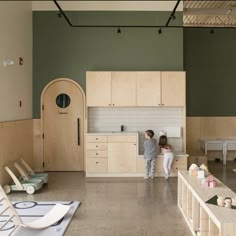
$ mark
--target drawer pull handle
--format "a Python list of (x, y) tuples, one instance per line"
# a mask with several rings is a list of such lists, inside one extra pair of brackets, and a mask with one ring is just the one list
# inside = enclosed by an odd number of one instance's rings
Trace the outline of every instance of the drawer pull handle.
[(98, 153), (95, 154), (98, 155)]
[(96, 162), (97, 165), (99, 162)]
[(98, 140), (98, 138), (95, 139)]
[(97, 144), (96, 147), (98, 147)]

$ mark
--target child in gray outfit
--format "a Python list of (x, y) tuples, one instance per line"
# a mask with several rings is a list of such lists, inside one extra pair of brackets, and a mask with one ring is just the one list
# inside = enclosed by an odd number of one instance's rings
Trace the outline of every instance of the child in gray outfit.
[(157, 140), (153, 138), (154, 134), (155, 133), (151, 130), (146, 130), (145, 133), (145, 138), (146, 138), (144, 142), (144, 150), (145, 168), (145, 175), (144, 179), (148, 179), (150, 175), (152, 180), (153, 179), (155, 174), (155, 163), (157, 156)]

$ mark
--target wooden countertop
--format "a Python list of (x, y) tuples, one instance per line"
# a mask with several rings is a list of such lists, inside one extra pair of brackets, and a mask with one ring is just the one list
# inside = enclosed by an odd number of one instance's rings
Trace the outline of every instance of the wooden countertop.
[(104, 135), (104, 136), (106, 135), (113, 136), (111, 135), (115, 136), (122, 135), (126, 136), (133, 135), (137, 135), (138, 137), (138, 132), (123, 132), (117, 131), (119, 132), (113, 131), (115, 132), (103, 132), (89, 133), (85, 133), (85, 135), (93, 135), (91, 136), (95, 135), (93, 136), (100, 135)]

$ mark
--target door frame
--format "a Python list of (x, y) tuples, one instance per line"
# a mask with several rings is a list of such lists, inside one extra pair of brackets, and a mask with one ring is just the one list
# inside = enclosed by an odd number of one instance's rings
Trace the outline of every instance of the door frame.
[(42, 168), (44, 171), (44, 143), (43, 138), (44, 128), (43, 119), (44, 115), (43, 106), (44, 105), (43, 102), (44, 95), (48, 88), (49, 87), (53, 84), (62, 81), (66, 81), (71, 83), (75, 85), (80, 91), (82, 93), (84, 109), (83, 107), (83, 116), (84, 120), (83, 123), (84, 131), (83, 136), (84, 140), (83, 151), (83, 171), (85, 171), (86, 164), (85, 161), (85, 137), (84, 133), (88, 132), (87, 131), (87, 126), (86, 103), (86, 99), (85, 94), (81, 86), (75, 81), (71, 79), (67, 78), (58, 78), (49, 82), (44, 88), (41, 94), (40, 101), (40, 122), (41, 126), (42, 148)]

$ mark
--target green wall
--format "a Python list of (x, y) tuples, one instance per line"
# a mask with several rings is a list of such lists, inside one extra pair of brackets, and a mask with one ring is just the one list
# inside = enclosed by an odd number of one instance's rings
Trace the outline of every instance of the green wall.
[[(121, 28), (122, 34), (118, 36), (116, 28), (70, 28), (67, 24), (64, 19), (57, 16), (57, 12), (33, 12), (33, 118), (40, 118), (40, 96), (43, 89), (51, 80), (60, 77), (65, 77), (70, 78), (76, 81), (85, 89), (85, 72), (91, 70), (183, 70), (183, 29), (171, 28), (164, 28), (162, 34), (158, 35), (158, 29), (154, 28)], [(128, 24), (164, 25), (169, 17), (170, 12), (67, 12), (73, 24), (113, 24), (117, 25)], [(182, 24), (182, 13), (177, 13), (177, 18), (171, 24)]]
[(214, 29), (214, 35), (210, 34), (210, 28), (206, 29), (184, 29), (184, 68), (187, 72), (187, 116), (236, 116), (236, 42), (236, 29)]

